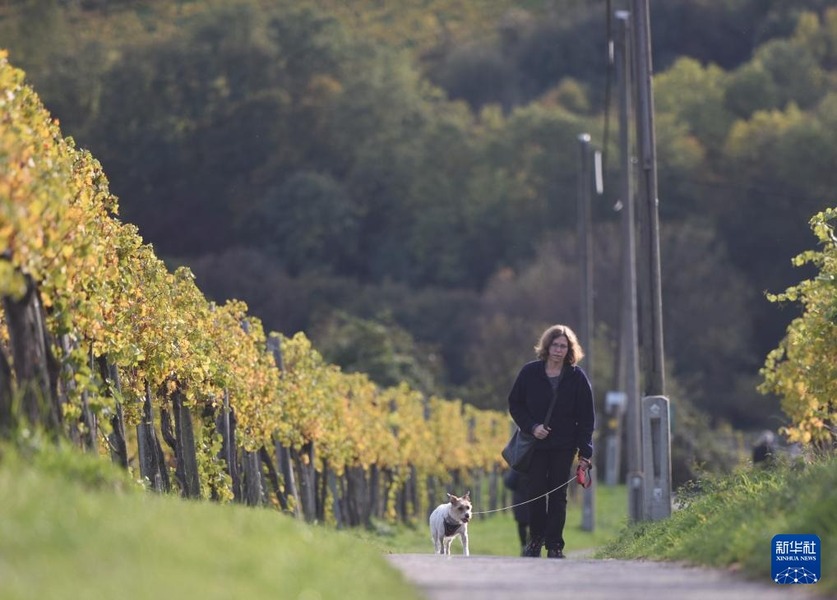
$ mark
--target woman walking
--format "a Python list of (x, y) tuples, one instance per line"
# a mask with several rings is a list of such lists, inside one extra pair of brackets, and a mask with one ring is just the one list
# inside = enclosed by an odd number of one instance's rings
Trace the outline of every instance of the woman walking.
[[(535, 347), (537, 359), (524, 365), (517, 376), (508, 398), (509, 412), (520, 430), (531, 432), (537, 439), (528, 477), (530, 537), (523, 555), (538, 558), (545, 544), (549, 558), (564, 558), (564, 544), (563, 531), (566, 519), (567, 485), (545, 497), (541, 497), (570, 479), (574, 459), (578, 456), (579, 464), (586, 469), (590, 468), (593, 450), (592, 435), (596, 423), (591, 384), (586, 374), (577, 364), (585, 355), (575, 333), (568, 326), (557, 324), (546, 329)], [(544, 422), (554, 395), (555, 404), (549, 423)]]

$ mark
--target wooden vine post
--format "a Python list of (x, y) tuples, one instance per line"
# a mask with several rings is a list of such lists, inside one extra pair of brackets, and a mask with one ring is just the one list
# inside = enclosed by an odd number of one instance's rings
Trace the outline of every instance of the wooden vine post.
[(21, 401), (21, 413), (32, 426), (42, 426), (47, 431), (56, 435), (60, 433), (62, 419), (57, 393), (58, 365), (52, 353), (50, 337), (46, 328), (43, 308), (36, 284), (29, 275), (25, 276), (26, 288), (22, 297), (18, 299), (8, 296), (3, 296), (3, 307), (6, 318), (12, 352), (14, 378)]

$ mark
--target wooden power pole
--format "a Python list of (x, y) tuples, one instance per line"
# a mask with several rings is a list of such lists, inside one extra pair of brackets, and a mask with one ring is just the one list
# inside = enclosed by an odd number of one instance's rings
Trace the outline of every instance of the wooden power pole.
[(636, 126), (639, 157), (639, 215), (641, 240), (640, 251), (640, 267), (642, 279), (640, 309), (642, 313), (642, 345), (644, 349), (645, 395), (665, 395), (663, 334), (660, 260), (658, 198), (652, 79), (653, 74), (651, 52), (649, 0), (631, 0), (631, 16), (633, 21), (634, 39), (633, 50), (637, 95), (637, 113)]
[[(593, 381), (593, 296), (594, 292), (593, 279), (591, 188), (593, 179), (591, 139), (588, 133), (578, 135), (580, 154), (580, 162), (578, 192), (578, 217), (577, 222), (579, 257), (579, 264), (581, 271), (581, 314), (579, 335), (586, 354), (585, 369), (589, 378)], [(595, 527), (595, 479), (594, 486), (584, 489), (582, 516), (582, 531), (593, 531)], [(591, 471), (590, 476), (595, 478), (595, 473)]]
[(619, 95), (619, 134), (621, 183), (620, 187), (622, 255), (622, 297), (620, 347), (620, 384), (626, 396), (626, 446), (628, 501), (628, 514), (632, 521), (642, 520), (643, 477), (641, 434), (641, 400), (639, 376), (637, 292), (635, 196), (633, 186), (633, 154), (630, 143), (629, 126), (631, 107), (631, 54), (630, 50), (631, 30), (630, 13), (619, 10), (616, 14), (617, 35), (615, 44)]
[(642, 518), (653, 520), (667, 518), (671, 513), (671, 484), (670, 403), (665, 393), (659, 218), (659, 201), (657, 187), (656, 155), (649, 6), (649, 0), (631, 0), (634, 35), (633, 51), (637, 96), (637, 111), (636, 126), (639, 161), (639, 214), (641, 249), (639, 254), (642, 277), (640, 308), (641, 312), (642, 342), (645, 358), (645, 392), (640, 409), (641, 452), (642, 474)]

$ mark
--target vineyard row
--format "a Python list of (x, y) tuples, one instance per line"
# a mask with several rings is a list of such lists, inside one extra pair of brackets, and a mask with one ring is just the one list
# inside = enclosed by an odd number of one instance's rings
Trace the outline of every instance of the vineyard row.
[(349, 525), (368, 524), (372, 516), (392, 519), (422, 517), (450, 486), (492, 490), (483, 506), (495, 506), (498, 496), (499, 453), (509, 433), (509, 418), (500, 412), (479, 410), (460, 401), (425, 396), (405, 385), (382, 389), (363, 374), (347, 373), (325, 362), (302, 332), (290, 337), (264, 332), (261, 322), (238, 300), (219, 305), (204, 298), (187, 267), (170, 272), (133, 226), (118, 220), (118, 203), (97, 160), (64, 136), (20, 71), (0, 52), (0, 322), (0, 429), (6, 438), (30, 426), (70, 440), (137, 473), (152, 490), (177, 492), (186, 497), (271, 505), (306, 519)]

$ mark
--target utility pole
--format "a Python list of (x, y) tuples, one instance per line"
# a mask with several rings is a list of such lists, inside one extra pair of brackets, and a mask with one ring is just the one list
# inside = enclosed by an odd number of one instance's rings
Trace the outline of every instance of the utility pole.
[(622, 243), (622, 284), (620, 354), (620, 381), (626, 395), (626, 415), (628, 510), (629, 518), (633, 521), (642, 520), (643, 480), (641, 421), (641, 406), (639, 376), (638, 337), (636, 248), (635, 233), (636, 221), (633, 182), (633, 155), (630, 144), (629, 125), (631, 110), (631, 93), (630, 12), (616, 11), (617, 33), (616, 49), (619, 98), (619, 133), (621, 181), (620, 196), (622, 207), (621, 223)]
[(656, 150), (652, 80), (652, 68), (649, 0), (631, 0), (635, 37), (633, 48), (634, 63), (637, 80), (637, 111), (636, 128), (640, 162), (640, 228), (642, 241), (641, 266), (643, 277), (641, 310), (643, 334), (642, 341), (645, 357), (645, 396), (642, 400), (640, 429), (642, 433), (641, 460), (643, 466), (642, 477), (642, 518), (654, 520), (668, 517), (671, 513), (671, 483), (670, 404), (665, 392), (659, 228), (659, 201), (657, 187)]
[[(580, 155), (580, 163), (578, 189), (577, 224), (578, 233), (579, 263), (581, 271), (581, 316), (579, 332), (582, 346), (585, 350), (586, 357), (585, 370), (591, 381), (593, 380), (593, 292), (592, 222), (591, 209), (592, 155), (589, 134), (583, 133), (578, 136)], [(584, 489), (582, 517), (582, 531), (593, 531), (595, 526), (595, 498), (594, 493), (595, 485)], [(592, 470), (589, 476), (594, 477)]]
[(645, 395), (665, 395), (665, 387), (659, 235), (659, 223), (653, 93), (649, 6), (649, 0), (631, 0), (631, 15), (633, 19), (635, 38), (633, 46), (634, 63), (637, 80), (637, 116), (636, 125), (640, 164), (639, 187), (640, 191), (639, 212), (642, 242), (640, 254), (643, 279), (641, 308), (643, 316), (641, 321), (643, 346), (645, 358)]
[(593, 364), (592, 358), (593, 314), (593, 277), (591, 195), (592, 167), (590, 142), (591, 138), (589, 134), (583, 133), (578, 136), (580, 155), (580, 165), (578, 186), (577, 219), (577, 229), (580, 275), (580, 315), (579, 337), (586, 356), (585, 370), (592, 381)]

